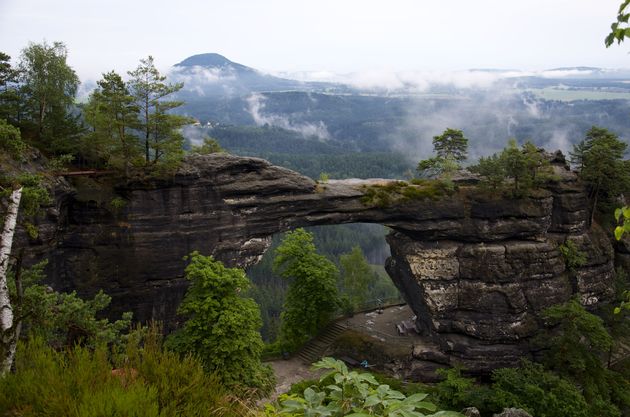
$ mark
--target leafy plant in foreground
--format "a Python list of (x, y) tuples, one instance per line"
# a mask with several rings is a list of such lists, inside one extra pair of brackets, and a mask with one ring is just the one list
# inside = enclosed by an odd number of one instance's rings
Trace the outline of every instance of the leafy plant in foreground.
[(339, 416), (358, 417), (376, 416), (391, 417), (462, 417), (460, 413), (449, 411), (437, 411), (437, 406), (431, 402), (425, 400), (428, 394), (418, 393), (407, 396), (385, 384), (379, 384), (372, 374), (349, 371), (346, 365), (341, 361), (328, 357), (314, 364), (314, 368), (331, 370), (320, 378), (320, 381), (332, 378), (334, 383), (323, 388), (311, 387), (305, 389), (302, 395), (284, 395), (280, 397), (278, 407), (268, 406), (266, 416), (326, 416), (335, 417)]

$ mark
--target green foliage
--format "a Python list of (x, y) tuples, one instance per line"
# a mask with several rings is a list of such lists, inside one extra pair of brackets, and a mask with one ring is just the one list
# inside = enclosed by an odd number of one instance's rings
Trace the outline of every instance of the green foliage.
[(467, 159), (468, 143), (468, 139), (463, 136), (463, 131), (454, 129), (447, 128), (442, 134), (433, 138), (433, 142), (434, 150), (439, 158), (452, 159), (460, 163)]
[(220, 145), (216, 139), (208, 137), (205, 137), (202, 145), (194, 146), (190, 149), (192, 153), (197, 153), (203, 155), (211, 154), (216, 153), (224, 153), (225, 151)]
[(20, 131), (19, 129), (7, 123), (6, 119), (0, 119), (0, 148), (16, 159), (21, 159), (23, 152), (27, 149), (27, 145), (22, 141)]
[[(624, 311), (630, 311), (630, 290), (628, 280), (628, 276), (625, 270), (619, 268), (616, 272), (617, 285), (615, 286), (617, 297), (618, 306), (614, 307), (613, 313), (616, 315), (620, 315)], [(620, 319), (622, 323), (626, 323), (626, 318), (623, 314)]]
[(421, 174), (438, 175), (449, 181), (452, 176), (460, 167), (462, 162), (467, 159), (468, 145), (468, 139), (463, 136), (463, 131), (454, 129), (447, 128), (442, 134), (433, 138), (433, 145), (436, 156), (419, 162), (417, 169)]
[(284, 395), (279, 398), (277, 407), (268, 407), (266, 416), (351, 416), (357, 417), (370, 416), (412, 417), (448, 416), (461, 417), (460, 413), (445, 411), (436, 411), (437, 407), (432, 403), (426, 400), (427, 394), (417, 393), (407, 396), (385, 384), (380, 384), (372, 374), (349, 371), (343, 362), (330, 358), (325, 358), (313, 365), (318, 369), (327, 369), (331, 371), (323, 376), (319, 381), (330, 380), (330, 384), (322, 388), (316, 387), (307, 387), (301, 394)]
[(542, 365), (523, 360), (518, 368), (501, 368), (492, 372), (492, 385), (480, 385), (474, 379), (463, 377), (459, 368), (438, 371), (445, 379), (435, 386), (435, 394), (441, 407), (460, 409), (467, 407), (475, 407), (480, 410), (481, 415), (492, 415), (506, 408), (514, 407), (523, 409), (535, 416), (548, 417), (585, 417), (590, 415), (589, 407), (579, 388), (569, 381), (545, 369)]
[(462, 376), (463, 369), (458, 366), (451, 368), (443, 368), (436, 371), (444, 379), (433, 386), (430, 392), (435, 396), (440, 407), (450, 409), (463, 409), (469, 407), (475, 407), (480, 411), (482, 416), (489, 416), (496, 412), (500, 412), (503, 409), (493, 402), (494, 394), (492, 387), (488, 384), (480, 384), (473, 378)]
[(248, 407), (232, 397), (216, 377), (205, 373), (201, 361), (191, 356), (181, 357), (174, 353), (160, 349), (157, 333), (153, 329), (144, 340), (136, 334), (129, 338), (125, 351), (127, 355), (125, 365), (113, 372), (111, 363), (108, 359), (112, 353), (102, 345), (90, 348), (76, 346), (65, 350), (56, 350), (48, 347), (42, 339), (36, 338), (19, 344), (16, 360), (16, 372), (7, 375), (0, 382), (0, 415), (89, 417), (102, 416), (127, 416), (194, 417), (211, 416), (240, 417), (252, 414)]
[(142, 133), (142, 138), (144, 142), (145, 164), (154, 166), (160, 174), (174, 171), (178, 167), (183, 155), (183, 147), (184, 139), (179, 130), (182, 126), (192, 123), (193, 119), (179, 115), (168, 113), (184, 103), (179, 101), (167, 100), (167, 97), (178, 91), (183, 87), (183, 83), (171, 84), (165, 83), (166, 77), (160, 74), (154, 64), (153, 57), (149, 56), (145, 59), (141, 59), (138, 67), (134, 70), (128, 72), (131, 78), (129, 82), (131, 93), (139, 110), (140, 119), (139, 128)]
[(346, 294), (350, 305), (350, 309), (355, 311), (368, 300), (369, 283), (374, 280), (374, 273), (370, 267), (360, 247), (356, 245), (349, 254), (340, 256), (341, 276), (340, 284), (341, 282), (342, 293)]
[(397, 203), (404, 203), (409, 201), (431, 199), (435, 200), (451, 194), (455, 191), (452, 184), (447, 181), (441, 180), (435, 180), (417, 179), (409, 183), (402, 181), (394, 181), (384, 185), (378, 185), (362, 186), (363, 196), (360, 201), (366, 205), (371, 205), (382, 208), (388, 207)]
[(578, 248), (574, 241), (567, 239), (564, 244), (559, 245), (559, 249), (565, 261), (566, 266), (570, 271), (574, 271), (578, 268), (585, 265), (587, 261), (586, 254), (578, 249)]
[(482, 178), (482, 185), (495, 190), (504, 188), (508, 179), (511, 183), (510, 192), (513, 197), (523, 197), (533, 188), (539, 187), (552, 178), (549, 162), (542, 151), (528, 141), (520, 149), (515, 139), (510, 139), (501, 153), (486, 157), (482, 157), (476, 165), (470, 167), (471, 171), (479, 174)]
[(499, 154), (494, 154), (488, 157), (481, 157), (476, 165), (470, 167), (470, 170), (479, 174), (482, 178), (482, 184), (487, 186), (494, 190), (502, 186), (507, 176), (503, 162)]
[(72, 152), (69, 137), (78, 132), (78, 124), (70, 112), (79, 84), (79, 80), (75, 72), (67, 63), (67, 50), (63, 42), (55, 42), (51, 45), (44, 42), (40, 44), (32, 43), (22, 50), (19, 65), (21, 86), (20, 95), (25, 108), (22, 126), (22, 134), (27, 130), (50, 152), (55, 153), (60, 152), (65, 153)]
[(109, 203), (113, 210), (117, 212), (121, 210), (127, 205), (127, 201), (123, 198), (119, 196), (115, 196)]
[(259, 362), (264, 346), (258, 330), (261, 324), (259, 308), (252, 299), (243, 297), (240, 293), (248, 289), (249, 281), (242, 270), (235, 268), (227, 268), (220, 262), (215, 260), (210, 256), (205, 256), (193, 251), (189, 257), (190, 262), (185, 271), (186, 278), (192, 282), (177, 312), (187, 318), (181, 329), (170, 336), (166, 343), (170, 348), (182, 354), (193, 353), (201, 359), (206, 370), (216, 374), (224, 384), (231, 387), (269, 389), (272, 381), (271, 370)]
[[(46, 206), (52, 204), (52, 199), (48, 190), (44, 184), (44, 180), (41, 175), (24, 172), (14, 176), (0, 177), (0, 207), (3, 203), (3, 198), (7, 197), (11, 194), (12, 190), (22, 186), (22, 196), (20, 202), (19, 216), (18, 220), (25, 229), (31, 238), (36, 239), (38, 234), (38, 230), (36, 224), (36, 218), (40, 214), (42, 206)], [(0, 221), (2, 224), (3, 218)]]
[(51, 158), (48, 162), (48, 169), (56, 173), (68, 171), (67, 170), (68, 165), (75, 159), (75, 156), (71, 154), (63, 154), (56, 157)]
[(619, 414), (619, 407), (627, 407), (630, 403), (630, 397), (623, 392), (630, 392), (630, 382), (616, 373), (604, 367), (602, 363), (609, 353), (612, 346), (613, 340), (604, 326), (602, 319), (586, 311), (575, 298), (567, 303), (551, 307), (544, 311), (544, 317), (548, 324), (554, 327), (543, 337), (548, 349), (545, 359), (546, 368), (554, 371), (561, 376), (582, 387), (584, 396), (590, 406), (591, 415), (613, 416)]
[(615, 209), (614, 216), (616, 221), (618, 225), (616, 227), (614, 231), (615, 238), (620, 241), (624, 234), (625, 233), (630, 232), (630, 207), (619, 208)]
[(17, 84), (19, 75), (19, 71), (11, 66), (11, 57), (3, 52), (0, 52), (0, 120), (5, 120), (10, 124), (17, 125), (16, 117), (19, 113), (20, 101), (20, 97)]
[(542, 365), (524, 360), (519, 368), (505, 368), (494, 371), (492, 375), (493, 384), (491, 398), (492, 408), (498, 411), (504, 408), (513, 407), (522, 408), (534, 416), (547, 417), (586, 417), (594, 415), (601, 415), (596, 410), (594, 414), (589, 409), (589, 405), (578, 388), (570, 382), (544, 369)]
[(43, 206), (51, 204), (52, 200), (49, 192), (42, 183), (44, 182), (40, 175), (27, 173), (23, 173), (16, 178), (16, 182), (23, 187), (22, 198), (20, 204), (20, 211), (23, 216), (32, 217), (37, 215)]
[[(391, 299), (399, 296), (398, 291), (391, 279), (385, 271), (382, 264), (389, 253), (384, 237), (387, 232), (386, 228), (377, 224), (360, 224), (356, 223), (330, 226), (316, 226), (305, 229), (313, 234), (314, 243), (319, 253), (338, 265), (340, 256), (351, 251), (354, 246), (360, 246), (369, 261), (372, 272), (369, 277), (368, 290), (368, 297), (370, 302), (379, 299)], [(288, 281), (273, 272), (273, 259), (276, 249), (280, 244), (284, 234), (273, 235), (270, 247), (264, 255), (261, 261), (247, 270), (247, 274), (252, 281), (253, 287), (250, 294), (260, 306), (263, 325), (261, 332), (264, 341), (269, 342), (276, 340), (279, 332), (281, 314), (285, 300), (288, 285)], [(345, 311), (349, 314), (352, 306)]]
[(630, 187), (630, 164), (622, 159), (627, 148), (627, 144), (618, 139), (617, 135), (603, 128), (593, 126), (587, 133), (579, 151), (582, 168), (579, 173), (579, 177), (589, 187), (592, 213), (594, 214), (598, 207), (599, 202), (610, 204), (623, 192)]
[(319, 178), (318, 182), (324, 184), (325, 184), (329, 181), (330, 177), (328, 173), (324, 172), (321, 172), (319, 176)]
[(11, 301), (17, 320), (22, 322), (24, 332), (29, 335), (40, 337), (52, 346), (57, 347), (71, 347), (77, 344), (94, 347), (100, 344), (112, 345), (121, 341), (121, 332), (129, 327), (132, 317), (131, 313), (124, 313), (122, 319), (111, 323), (108, 319), (98, 319), (96, 315), (109, 305), (112, 298), (100, 291), (90, 300), (84, 300), (77, 296), (76, 292), (68, 293), (61, 293), (54, 291), (40, 282), (45, 278), (44, 271), (47, 261), (43, 261), (31, 267), (9, 274), (9, 284)]
[(296, 349), (309, 339), (317, 334), (332, 318), (339, 305), (336, 283), (339, 272), (334, 264), (323, 256), (318, 254), (313, 243), (313, 236), (302, 228), (294, 231), (287, 233), (280, 246), (276, 249), (274, 261), (274, 270), (281, 276), (289, 281), (289, 285), (283, 311), (281, 316), (280, 339), (287, 350), (292, 351)]
[(616, 40), (619, 45), (625, 40), (625, 38), (630, 36), (630, 28), (628, 27), (628, 23), (630, 18), (630, 14), (626, 10), (630, 4), (630, 0), (623, 0), (619, 8), (616, 22), (613, 22), (611, 26), (611, 31), (605, 39), (605, 43), (606, 47), (610, 47)]
[(139, 108), (125, 83), (117, 72), (112, 71), (104, 74), (102, 79), (97, 82), (97, 87), (90, 95), (89, 101), (84, 108), (85, 119), (92, 126), (92, 130), (86, 137), (83, 153), (95, 161), (103, 159), (108, 167), (120, 170), (128, 176), (131, 167), (138, 164), (138, 160), (141, 159), (141, 150), (134, 130), (140, 127), (139, 116)]

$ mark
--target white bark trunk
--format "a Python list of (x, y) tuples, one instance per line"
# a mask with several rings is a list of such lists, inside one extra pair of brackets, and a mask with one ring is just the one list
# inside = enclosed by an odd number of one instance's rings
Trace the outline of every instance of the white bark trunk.
[(15, 330), (13, 320), (13, 310), (10, 302), (7, 278), (7, 273), (14, 234), (16, 226), (20, 202), (22, 194), (22, 188), (13, 191), (9, 200), (8, 210), (0, 239), (0, 331), (1, 341), (0, 352), (2, 352), (2, 357), (0, 357), (0, 377), (10, 370), (14, 359), (16, 345)]

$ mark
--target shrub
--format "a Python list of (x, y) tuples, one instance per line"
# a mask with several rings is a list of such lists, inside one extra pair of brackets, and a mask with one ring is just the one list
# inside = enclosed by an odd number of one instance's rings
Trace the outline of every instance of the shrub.
[(137, 331), (131, 337), (122, 356), (124, 365), (119, 373), (112, 372), (112, 364), (109, 359), (111, 352), (103, 345), (90, 349), (78, 346), (58, 352), (47, 346), (43, 339), (36, 338), (20, 344), (16, 358), (16, 372), (6, 375), (0, 382), (0, 415), (89, 417), (122, 416), (198, 417), (209, 416), (240, 417), (253, 414), (251, 407), (231, 396), (216, 376), (204, 373), (202, 362), (191, 356), (180, 358), (177, 354), (161, 349), (156, 328), (148, 330), (148, 335), (144, 340)]
[(522, 408), (537, 417), (586, 417), (590, 416), (589, 406), (578, 388), (570, 382), (544, 369), (542, 365), (524, 361), (520, 368), (503, 368), (493, 372), (492, 398), (493, 408), (496, 412), (503, 408), (512, 407)]
[(567, 268), (571, 271), (575, 271), (575, 269), (585, 265), (587, 261), (586, 254), (578, 249), (577, 245), (571, 240), (566, 240), (566, 242), (560, 245), (559, 249), (565, 261)]

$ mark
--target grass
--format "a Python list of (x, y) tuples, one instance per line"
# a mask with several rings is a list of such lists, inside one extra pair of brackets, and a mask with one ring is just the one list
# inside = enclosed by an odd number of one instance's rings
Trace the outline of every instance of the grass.
[(437, 200), (451, 194), (454, 190), (452, 184), (441, 180), (434, 180), (414, 179), (410, 182), (400, 181), (394, 181), (384, 185), (374, 185), (364, 186), (360, 189), (365, 193), (360, 202), (367, 206), (374, 206), (382, 208), (389, 207), (394, 204), (403, 203), (410, 201), (419, 201), (428, 199)]

